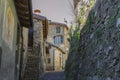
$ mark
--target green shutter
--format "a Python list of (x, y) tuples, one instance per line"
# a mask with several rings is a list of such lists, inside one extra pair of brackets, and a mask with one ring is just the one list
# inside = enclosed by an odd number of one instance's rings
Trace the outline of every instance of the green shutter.
[(61, 31), (60, 32), (60, 27), (56, 27), (56, 33), (60, 33)]

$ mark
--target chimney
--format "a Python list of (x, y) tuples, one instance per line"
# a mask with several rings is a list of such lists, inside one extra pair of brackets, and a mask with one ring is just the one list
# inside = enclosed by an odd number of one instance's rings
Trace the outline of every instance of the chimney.
[(35, 9), (34, 12), (36, 14), (40, 14), (42, 12), (38, 9)]

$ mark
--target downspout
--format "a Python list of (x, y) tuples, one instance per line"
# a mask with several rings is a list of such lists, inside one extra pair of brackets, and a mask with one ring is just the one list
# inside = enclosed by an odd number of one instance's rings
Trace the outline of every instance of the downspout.
[(21, 31), (19, 24), (17, 24), (17, 39), (16, 43), (17, 47), (15, 58), (15, 73), (16, 77), (15, 75), (15, 80), (19, 80), (19, 67), (20, 55), (20, 36), (21, 38), (20, 33), (21, 33), (20, 29)]
[(30, 18), (29, 16), (30, 20), (30, 24), (31, 26), (29, 27), (33, 27), (33, 19), (32, 6), (32, 0), (28, 0), (29, 12), (30, 16), (29, 14)]
[[(28, 7), (29, 11), (29, 15), (30, 13), (29, 17), (30, 21), (30, 25), (29, 28), (33, 27), (33, 17), (32, 6), (32, 0), (28, 0), (28, 4), (29, 8)], [(33, 50), (33, 41), (32, 43), (32, 52)], [(33, 28), (33, 29), (34, 29), (35, 28)]]
[(21, 33), (20, 31), (21, 40), (21, 44), (20, 57), (20, 64), (19, 68), (20, 66), (19, 73), (19, 80), (22, 80), (22, 76), (20, 75), (22, 75), (22, 71), (23, 59), (23, 26), (22, 28), (20, 24), (21, 30), (20, 29)]

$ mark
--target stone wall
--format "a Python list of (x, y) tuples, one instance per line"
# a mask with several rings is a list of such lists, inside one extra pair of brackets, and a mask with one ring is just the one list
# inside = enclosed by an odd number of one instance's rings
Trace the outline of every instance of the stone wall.
[[(23, 58), (22, 62), (23, 60), (22, 65), (22, 73), (26, 72), (25, 71), (26, 64), (27, 60), (28, 50), (28, 35), (29, 29), (24, 27), (23, 28), (23, 32), (22, 30), (23, 38)], [(23, 73), (22, 76), (24, 75)]]
[(39, 71), (40, 75), (42, 75), (45, 69), (44, 70), (45, 66), (45, 63), (44, 56), (45, 58), (44, 53), (45, 55), (44, 51), (45, 47), (44, 45), (43, 34), (43, 29), (42, 20), (38, 20), (34, 19), (34, 26), (33, 39), (33, 53), (38, 56), (39, 56), (39, 60), (40, 58), (39, 63), (39, 67), (40, 73)]
[[(54, 36), (60, 35), (64, 35), (64, 29), (66, 29), (62, 26), (58, 25), (52, 25), (52, 24), (48, 26), (48, 32), (47, 41), (53, 43), (54, 43), (54, 38), (53, 40)], [(60, 33), (56, 33), (56, 27), (59, 26), (60, 26), (61, 32)]]
[(78, 74), (77, 71), (78, 73), (78, 57), (79, 57), (77, 52), (78, 52), (79, 43), (80, 31), (80, 29), (81, 31), (86, 23), (87, 18), (89, 13), (92, 8), (93, 4), (94, 6), (95, 1), (93, 0), (87, 0), (81, 1), (79, 2), (78, 0), (74, 0), (79, 3), (76, 3), (77, 6), (75, 7), (76, 19), (76, 24), (71, 26), (70, 31), (69, 29), (69, 33), (70, 39), (69, 40), (70, 46), (68, 58), (66, 64), (65, 73), (66, 71), (66, 79), (69, 80), (76, 80), (76, 78), (74, 76)]
[[(96, 0), (94, 5), (90, 11), (88, 17), (85, 21), (83, 28), (80, 33), (79, 48), (78, 48), (76, 53), (73, 52), (72, 54), (76, 54), (77, 55), (76, 59), (76, 63), (74, 67), (75, 72), (71, 75), (73, 75), (71, 80), (120, 80), (120, 49), (119, 51), (120, 43), (120, 39), (119, 35), (120, 35), (119, 27), (120, 21), (119, 22), (120, 14), (120, 1), (118, 0)], [(86, 0), (86, 2), (93, 1), (95, 0)], [(85, 10), (85, 8), (82, 9)], [(83, 2), (85, 1), (80, 1)], [(86, 5), (81, 5), (84, 6)], [(70, 80), (69, 78), (68, 80)]]
[(60, 51), (56, 50), (53, 52), (55, 52), (54, 55), (54, 70), (62, 70), (63, 63), (61, 62), (63, 61), (62, 58), (62, 53)]
[[(17, 24), (18, 22), (16, 13), (15, 8), (13, 1), (14, 0), (0, 0), (0, 10), (1, 8), (0, 15), (0, 46), (2, 49), (2, 53), (0, 57), (2, 57), (1, 61), (0, 74), (0, 80), (18, 80), (16, 79), (15, 78), (15, 66), (16, 68), (15, 61), (16, 46), (17, 32)], [(7, 14), (8, 12), (8, 16)], [(6, 14), (6, 18), (5, 16)], [(9, 20), (10, 18), (10, 22)]]
[[(49, 57), (46, 58), (50, 58), (50, 63), (48, 64), (47, 62), (47, 69), (50, 70), (50, 69), (53, 70), (62, 70), (64, 68), (67, 57), (68, 53), (67, 55), (67, 50), (69, 46), (67, 39), (68, 32), (68, 28), (67, 30), (66, 26), (57, 24), (49, 24), (48, 27), (48, 31), (47, 42), (49, 42), (61, 48), (61, 50), (62, 48), (64, 52), (65, 50), (66, 54), (64, 56), (65, 59), (62, 58), (62, 53), (55, 48), (51, 46), (49, 50), (49, 55), (50, 53)], [(63, 36), (63, 43), (59, 44), (54, 44), (54, 37), (57, 36), (59, 35)], [(62, 31), (60, 33), (56, 33), (56, 27), (60, 27), (60, 31)], [(59, 61), (60, 59), (61, 56), (61, 61)]]

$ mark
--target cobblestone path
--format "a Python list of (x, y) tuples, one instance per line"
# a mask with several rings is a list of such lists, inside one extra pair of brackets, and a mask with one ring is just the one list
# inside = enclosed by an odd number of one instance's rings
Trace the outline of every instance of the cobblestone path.
[(46, 72), (43, 78), (43, 80), (65, 80), (65, 75), (63, 71), (56, 71), (54, 72)]

